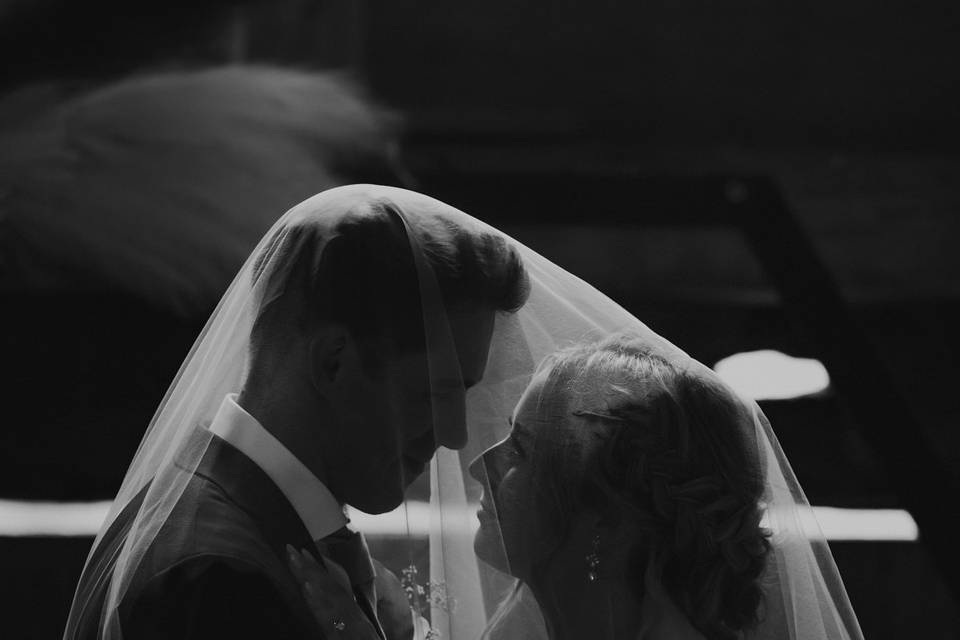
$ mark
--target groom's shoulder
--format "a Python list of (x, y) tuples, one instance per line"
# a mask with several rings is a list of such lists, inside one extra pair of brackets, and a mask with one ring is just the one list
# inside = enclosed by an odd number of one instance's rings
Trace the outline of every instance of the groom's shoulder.
[(259, 523), (221, 487), (211, 479), (196, 475), (191, 478), (178, 502), (150, 545), (145, 564), (157, 573), (188, 561), (199, 566), (217, 558), (223, 563), (241, 568), (262, 566), (271, 563), (272, 553)]
[[(185, 488), (184, 493), (148, 548), (121, 607), (125, 628), (164, 629), (172, 636), (180, 635), (182, 625), (197, 629), (217, 619), (230, 615), (245, 621), (242, 637), (247, 637), (265, 618), (286, 617), (292, 630), (300, 622), (291, 611), (300, 598), (293, 584), (285, 578), (285, 569), (263, 534), (259, 523), (239, 505), (216, 482), (202, 476), (194, 476)], [(218, 636), (225, 629), (217, 627)]]
[(228, 637), (235, 639), (271, 637), (282, 638), (303, 638), (315, 636), (315, 629), (291, 594), (249, 557), (236, 557), (217, 550), (182, 558), (139, 583), (123, 600), (120, 613), (125, 635), (132, 638), (193, 638)]

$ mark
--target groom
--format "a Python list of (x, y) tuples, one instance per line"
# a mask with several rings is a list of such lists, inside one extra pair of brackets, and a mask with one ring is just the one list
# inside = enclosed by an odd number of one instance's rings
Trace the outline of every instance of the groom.
[[(208, 429), (196, 428), (193, 445), (210, 441), (181, 498), (150, 545), (120, 603), (118, 615), (125, 640), (149, 638), (390, 638), (395, 626), (382, 623), (376, 612), (391, 610), (376, 587), (389, 584), (390, 576), (374, 567), (361, 537), (345, 527), (344, 503), (373, 514), (389, 511), (402, 502), (405, 489), (423, 470), (438, 446), (463, 447), (466, 437), (462, 411), (464, 392), (483, 377), (496, 314), (518, 310), (528, 295), (527, 277), (518, 252), (499, 236), (465, 225), (459, 217), (440, 211), (401, 218), (386, 198), (363, 199), (337, 227), (335, 239), (319, 238), (308, 223), (296, 223), (259, 258), (258, 268), (268, 280), (250, 338), (250, 366), (241, 393), (226, 397)], [(93, 593), (84, 603), (75, 602), (70, 618), (77, 621), (74, 638), (97, 638), (116, 554), (125, 541), (146, 489), (117, 518), (91, 555), (78, 592)], [(305, 595), (294, 575), (299, 549), (320, 559), (332, 578), (317, 593)], [(413, 260), (404, 220), (416, 233), (435, 279), (436, 301), (422, 285), (423, 265)], [(328, 614), (316, 620), (305, 597), (319, 598)], [(406, 606), (392, 605), (402, 628)], [(453, 372), (452, 379), (437, 380), (437, 371)]]

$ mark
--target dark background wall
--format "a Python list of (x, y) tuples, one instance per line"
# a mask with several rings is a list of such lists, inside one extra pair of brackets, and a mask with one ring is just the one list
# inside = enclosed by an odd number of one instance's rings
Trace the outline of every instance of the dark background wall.
[[(502, 226), (522, 241), (613, 295), (646, 322), (708, 364), (739, 349), (770, 348), (821, 358), (825, 347), (806, 333), (725, 203), (723, 192), (704, 187), (703, 176), (763, 175), (779, 187), (797, 229), (765, 238), (770, 247), (809, 243), (835, 283), (850, 317), (916, 421), (905, 425), (863, 420), (852, 398), (837, 388), (820, 398), (763, 404), (812, 503), (853, 507), (907, 507), (896, 458), (876, 444), (879, 430), (927, 442), (928, 463), (956, 482), (960, 461), (955, 394), (960, 348), (955, 329), (960, 318), (960, 154), (960, 89), (953, 60), (960, 59), (960, 15), (946, 2), (609, 2), (241, 2), (137, 4), (99, 1), (80, 3), (19, 0), (0, 4), (0, 57), (9, 62), (0, 81), (7, 92), (45, 81), (67, 94), (148, 70), (237, 62), (271, 62), (301, 67), (345, 69), (366, 83), (373, 98), (400, 111), (405, 122), (400, 182), (434, 194)], [(179, 362), (206, 317), (182, 318), (113, 292), (29, 291), (0, 289), (2, 354), (17, 383), (4, 390), (0, 438), (0, 498), (53, 500), (108, 499)], [(867, 638), (953, 638), (959, 629), (951, 565), (924, 539), (919, 543), (838, 543), (833, 548)], [(89, 539), (0, 538), (0, 566), (9, 577), (0, 588), (4, 620), (24, 623), (11, 637), (56, 637)], [(487, 179), (491, 172), (548, 190), (608, 178), (625, 188), (617, 199), (553, 206), (528, 189), (520, 213), (497, 203), (508, 182)], [(682, 207), (653, 203), (650, 185), (664, 178), (681, 181)], [(946, 529), (955, 513), (950, 485), (945, 485), (941, 521)], [(350, 179), (369, 180), (369, 170), (355, 166)], [(0, 200), (0, 239), (9, 239)], [(49, 616), (23, 616), (43, 604)]]
[(949, 3), (869, 2), (859, 0), (809, 3), (739, 1), (722, 3), (686, 0), (678, 2), (555, 2), (551, 3), (423, 2), (370, 3), (367, 13), (363, 64), (380, 95), (411, 110), (415, 123), (443, 123), (454, 129), (481, 123), (493, 128), (515, 127), (522, 135), (541, 131), (589, 133), (614, 140), (673, 146), (735, 145), (953, 151), (960, 137), (956, 109), (960, 92), (954, 71), (960, 22)]

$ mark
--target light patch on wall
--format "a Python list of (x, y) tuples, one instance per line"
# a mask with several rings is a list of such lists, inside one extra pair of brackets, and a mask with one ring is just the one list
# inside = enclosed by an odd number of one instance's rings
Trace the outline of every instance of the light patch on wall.
[(713, 367), (720, 378), (741, 395), (756, 400), (777, 400), (801, 397), (823, 391), (829, 387), (830, 379), (826, 368), (818, 360), (793, 357), (775, 350), (761, 350), (734, 354), (721, 360)]
[[(109, 511), (110, 502), (64, 503), (0, 500), (0, 536), (95, 536)], [(814, 536), (820, 530), (828, 541), (916, 541), (918, 537), (917, 525), (908, 512), (896, 509), (853, 509), (826, 507), (812, 507), (813, 518), (805, 527)], [(429, 536), (431, 525), (431, 506), (426, 502), (413, 501), (386, 514), (370, 515), (348, 508), (352, 526), (370, 536), (425, 538)], [(471, 505), (461, 518), (451, 519), (466, 526), (465, 534), (472, 535), (479, 525), (475, 515), (478, 505)]]
[(812, 508), (816, 519), (825, 538), (831, 541), (917, 541), (919, 534), (917, 524), (907, 511), (896, 509), (855, 509), (816, 506)]
[(112, 501), (86, 502), (71, 502), (67, 503), (30, 501), (0, 500), (0, 536), (84, 536), (95, 535), (99, 530), (109, 511)]

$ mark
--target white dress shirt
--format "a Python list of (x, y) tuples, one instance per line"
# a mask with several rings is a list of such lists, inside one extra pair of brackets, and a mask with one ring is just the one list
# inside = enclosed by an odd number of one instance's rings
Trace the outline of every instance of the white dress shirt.
[(341, 506), (326, 486), (287, 448), (236, 402), (237, 394), (230, 394), (223, 401), (209, 428), (212, 433), (232, 445), (249, 458), (269, 476), (291, 504), (301, 519), (313, 540), (320, 540), (346, 525), (348, 521)]

